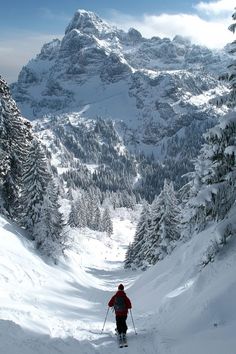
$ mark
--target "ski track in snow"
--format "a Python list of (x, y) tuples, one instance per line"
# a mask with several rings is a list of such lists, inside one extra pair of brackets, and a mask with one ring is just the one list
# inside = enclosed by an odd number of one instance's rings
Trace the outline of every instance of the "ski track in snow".
[[(12, 333), (7, 340), (12, 345), (9, 354), (26, 354), (41, 353), (48, 354), (61, 353), (65, 354), (82, 353), (120, 353), (114, 333), (115, 323), (114, 315), (110, 309), (103, 334), (101, 331), (107, 308), (107, 302), (116, 290), (118, 283), (123, 282), (128, 287), (139, 277), (139, 273), (124, 271), (122, 262), (128, 242), (132, 240), (134, 232), (134, 225), (127, 218), (126, 211), (122, 210), (125, 215), (114, 216), (114, 233), (111, 238), (106, 239), (102, 233), (95, 233), (88, 230), (71, 230), (77, 242), (78, 252), (69, 251), (67, 262), (62, 262), (57, 266), (44, 263), (34, 250), (30, 242), (20, 235), (20, 231), (2, 218), (0, 223), (7, 241), (1, 239), (3, 243), (1, 250), (0, 275), (2, 289), (0, 296), (1, 305), (0, 310), (0, 318), (6, 321), (0, 321), (0, 330)], [(157, 342), (156, 335), (139, 328), (139, 322), (136, 318), (138, 335), (135, 335), (130, 316), (128, 320), (129, 331), (128, 336), (129, 348), (121, 348), (125, 353), (156, 353), (155, 349)], [(8, 348), (5, 340), (0, 340), (0, 352), (8, 354)], [(135, 308), (133, 314), (135, 319)]]

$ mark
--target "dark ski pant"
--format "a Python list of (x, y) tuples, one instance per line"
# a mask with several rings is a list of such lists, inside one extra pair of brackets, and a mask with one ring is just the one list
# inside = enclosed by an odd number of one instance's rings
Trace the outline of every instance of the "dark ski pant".
[(117, 330), (119, 334), (124, 333), (126, 333), (127, 329), (128, 328), (126, 323), (127, 315), (123, 316), (116, 316), (116, 322)]

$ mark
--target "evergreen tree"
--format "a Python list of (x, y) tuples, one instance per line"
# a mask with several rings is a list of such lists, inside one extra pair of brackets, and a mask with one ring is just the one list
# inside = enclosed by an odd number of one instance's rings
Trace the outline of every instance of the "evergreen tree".
[(82, 194), (78, 200), (76, 204), (77, 205), (78, 219), (78, 223), (77, 227), (82, 228), (86, 227), (88, 224), (87, 207), (88, 207), (86, 203), (85, 197), (86, 196)]
[(101, 225), (101, 231), (104, 231), (109, 235), (107, 236), (111, 236), (113, 232), (113, 226), (109, 210), (108, 208), (105, 208), (102, 218)]
[(164, 210), (164, 200), (163, 191), (161, 191), (160, 195), (156, 197), (155, 198), (151, 206), (150, 211), (151, 215), (150, 216), (151, 220), (149, 230), (149, 237), (154, 240), (155, 236), (159, 234), (158, 233), (160, 228), (160, 221), (162, 217)]
[(128, 254), (126, 255), (130, 258), (125, 257), (125, 267), (130, 267), (132, 263), (133, 264), (138, 267), (141, 265), (143, 258), (142, 252), (142, 248), (145, 242), (148, 232), (150, 224), (150, 216), (149, 205), (145, 201), (136, 230), (134, 238), (134, 242), (130, 245)]
[(180, 210), (174, 189), (173, 183), (172, 181), (168, 182), (166, 179), (164, 182), (164, 204), (165, 206), (163, 215), (161, 221), (165, 226), (166, 237), (167, 237), (169, 241), (174, 241), (178, 240), (180, 236), (179, 227), (180, 220), (179, 219), (180, 214)]
[(77, 227), (81, 228), (85, 227), (89, 227), (90, 229), (100, 231), (101, 227), (101, 213), (98, 204), (98, 200), (91, 191), (84, 191), (81, 195), (76, 201), (72, 203), (71, 211), (69, 217), (68, 224), (72, 227)]
[(72, 202), (71, 209), (69, 216), (68, 223), (72, 228), (74, 228), (78, 227), (79, 223), (79, 218), (78, 203)]
[(1, 160), (0, 165), (0, 180), (2, 181), (4, 177), (7, 173), (10, 167), (9, 160), (9, 156), (5, 151), (0, 148), (0, 162)]
[(94, 206), (92, 197), (91, 193), (90, 193), (86, 191), (84, 194), (83, 198), (84, 202), (85, 213), (86, 217), (86, 226), (91, 229), (93, 229), (93, 222), (94, 210)]
[(158, 260), (162, 259), (171, 252), (175, 245), (175, 241), (177, 241), (180, 237), (179, 223), (179, 219), (180, 211), (172, 182), (165, 180), (163, 189), (158, 197), (154, 201), (151, 208), (151, 224), (149, 228), (148, 234), (142, 250), (143, 258), (148, 264), (155, 264)]
[(236, 172), (235, 156), (236, 148), (236, 120), (235, 113), (231, 112), (221, 118), (220, 123), (205, 134), (206, 143), (202, 147), (199, 157), (195, 164), (195, 176), (193, 182), (193, 188), (192, 197), (187, 206), (191, 211), (190, 225), (199, 229), (204, 228), (208, 221), (213, 220), (223, 219), (235, 201), (236, 195), (236, 188), (235, 184)]
[(101, 219), (101, 215), (99, 207), (100, 203), (100, 198), (97, 192), (97, 189), (91, 188), (90, 188), (87, 193), (86, 197), (87, 197), (86, 209), (87, 219), (87, 225), (90, 229), (95, 230), (100, 230)]
[(151, 206), (151, 210), (149, 213), (149, 208), (145, 205), (141, 214), (137, 227), (133, 244), (128, 249), (125, 262), (125, 267), (135, 266), (144, 269), (151, 264), (155, 264), (158, 260), (162, 259), (173, 250), (176, 242), (180, 237), (179, 220), (180, 211), (172, 182), (165, 180), (163, 189), (158, 197), (156, 197)]
[(71, 186), (68, 188), (67, 195), (66, 193), (67, 198), (71, 201), (73, 200), (73, 194)]
[(38, 140), (34, 139), (31, 145), (28, 156), (24, 162), (23, 168), (22, 185), (22, 191), (20, 201), (22, 206), (21, 217), (21, 223), (31, 234), (32, 238), (34, 238), (34, 227), (36, 223), (40, 220), (42, 210), (43, 198), (48, 184), (51, 178), (50, 174), (49, 174), (47, 161), (44, 153)]
[(127, 268), (131, 268), (133, 264), (134, 259), (133, 248), (131, 242), (128, 246), (125, 256), (125, 262), (124, 267)]
[(3, 191), (4, 179), (9, 170), (10, 166), (10, 164), (9, 155), (5, 153), (6, 152), (1, 149), (0, 150), (0, 212), (7, 215), (7, 211), (5, 210), (3, 197), (4, 193)]
[(66, 236), (63, 232), (63, 227), (64, 225), (62, 215), (59, 210), (58, 195), (57, 190), (54, 183), (50, 181), (45, 191), (39, 220), (36, 223), (34, 229), (34, 234), (37, 247), (41, 252), (47, 256), (52, 257), (56, 259), (65, 250), (67, 241)]
[[(97, 205), (94, 209), (93, 222), (93, 230), (100, 231), (101, 231), (102, 226), (101, 225), (101, 214), (100, 210), (98, 206)], [(112, 231), (111, 233), (113, 232), (113, 228), (111, 231)]]
[[(220, 118), (218, 124), (212, 128), (204, 135), (205, 141), (195, 165), (195, 173), (192, 182), (192, 196), (187, 204), (186, 209), (189, 213), (188, 222), (189, 227), (186, 228), (186, 233), (192, 233), (193, 230), (203, 230), (208, 222), (214, 220), (220, 220), (226, 217), (236, 198), (236, 163), (235, 159), (236, 147), (236, 116), (235, 111), (236, 95), (236, 63), (234, 60), (228, 68), (228, 74), (223, 76), (230, 81), (230, 92), (226, 95), (217, 99), (218, 104), (226, 104), (232, 108), (232, 111)], [(229, 47), (232, 55), (236, 53), (236, 42), (233, 42)], [(236, 22), (228, 28), (235, 33)], [(233, 20), (236, 21), (236, 13), (233, 13)]]
[(30, 123), (21, 117), (20, 113), (15, 103), (10, 94), (9, 88), (4, 80), (0, 76), (0, 147), (1, 155), (3, 158), (0, 163), (0, 170), (5, 171), (2, 177), (2, 197), (4, 201), (4, 205), (10, 216), (16, 218), (18, 215), (20, 188), (20, 180), (22, 172), (22, 163), (29, 147), (32, 136)]
[(161, 191), (160, 195), (154, 199), (150, 209), (150, 225), (147, 232), (146, 236), (145, 241), (143, 244), (142, 250), (142, 254), (143, 260), (148, 261), (149, 264), (154, 264), (156, 263), (158, 259), (159, 251), (158, 247), (160, 243), (161, 233), (161, 222), (164, 212), (165, 204), (165, 198), (164, 193), (165, 192)]

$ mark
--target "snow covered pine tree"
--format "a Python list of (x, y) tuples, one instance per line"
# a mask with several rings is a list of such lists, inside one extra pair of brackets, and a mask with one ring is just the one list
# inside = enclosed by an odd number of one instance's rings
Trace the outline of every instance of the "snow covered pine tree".
[(57, 189), (53, 181), (49, 181), (48, 185), (44, 194), (42, 206), (39, 219), (36, 223), (34, 229), (34, 235), (37, 245), (41, 252), (47, 256), (54, 258), (56, 260), (58, 255), (60, 255), (65, 249), (67, 245), (66, 235), (65, 231), (63, 234), (63, 226), (64, 226), (62, 214), (58, 211), (60, 206), (58, 202), (58, 196)]
[(35, 232), (34, 228), (36, 223), (40, 220), (42, 205), (45, 192), (46, 192), (47, 186), (51, 178), (48, 167), (48, 163), (44, 152), (39, 141), (35, 138), (33, 139), (27, 156), (23, 164), (22, 187), (20, 202), (22, 206), (21, 223), (30, 233), (33, 240), (35, 237)]
[(101, 224), (102, 230), (103, 231), (107, 232), (108, 236), (110, 237), (112, 235), (113, 231), (113, 226), (109, 210), (108, 208), (105, 208), (102, 218)]
[(129, 246), (126, 254), (125, 263), (125, 268), (135, 267), (139, 267), (142, 265), (143, 257), (142, 252), (142, 248), (145, 242), (145, 240), (147, 236), (150, 224), (150, 215), (149, 204), (146, 202), (144, 202), (143, 208), (137, 225), (133, 243)]
[(26, 119), (22, 118), (14, 100), (12, 98), (9, 89), (5, 80), (4, 81), (0, 75), (0, 146), (1, 160), (0, 164), (1, 178), (1, 198), (2, 212), (13, 218), (17, 219), (19, 215), (19, 206), (20, 184), (23, 162), (30, 145), (32, 139), (31, 124)]
[(155, 198), (151, 206), (150, 212), (148, 205), (144, 205), (144, 206), (137, 228), (133, 244), (129, 246), (126, 256), (125, 267), (140, 267), (145, 270), (148, 265), (153, 265), (159, 260), (164, 258), (168, 253), (169, 255), (175, 246), (176, 242), (180, 237), (179, 220), (180, 211), (172, 182), (165, 180), (164, 183), (164, 187), (159, 196)]
[[(220, 118), (219, 123), (208, 131), (204, 136), (206, 141), (201, 150), (195, 165), (195, 176), (193, 182), (193, 191), (194, 197), (192, 197), (186, 207), (191, 210), (190, 221), (189, 223), (192, 228), (204, 228), (207, 222), (211, 220), (219, 220), (224, 218), (236, 199), (236, 166), (235, 162), (236, 146), (236, 114), (235, 110), (236, 102), (236, 63), (235, 60), (228, 66), (228, 74), (223, 76), (229, 80), (230, 92), (224, 95), (211, 102), (220, 105), (226, 105), (231, 108), (230, 112)], [(236, 53), (236, 40), (229, 45), (231, 55)], [(234, 22), (229, 28), (230, 31), (235, 32), (236, 26)], [(233, 15), (233, 20), (236, 21), (236, 11)]]

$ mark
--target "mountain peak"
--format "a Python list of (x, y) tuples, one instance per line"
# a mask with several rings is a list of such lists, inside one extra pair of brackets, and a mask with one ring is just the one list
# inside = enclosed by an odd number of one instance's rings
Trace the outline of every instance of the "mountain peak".
[(75, 13), (71, 21), (67, 27), (65, 31), (65, 35), (66, 34), (75, 29), (79, 30), (84, 33), (97, 35), (106, 33), (111, 31), (111, 29), (109, 25), (105, 22), (97, 15), (93, 12), (87, 11), (82, 9), (78, 9)]

